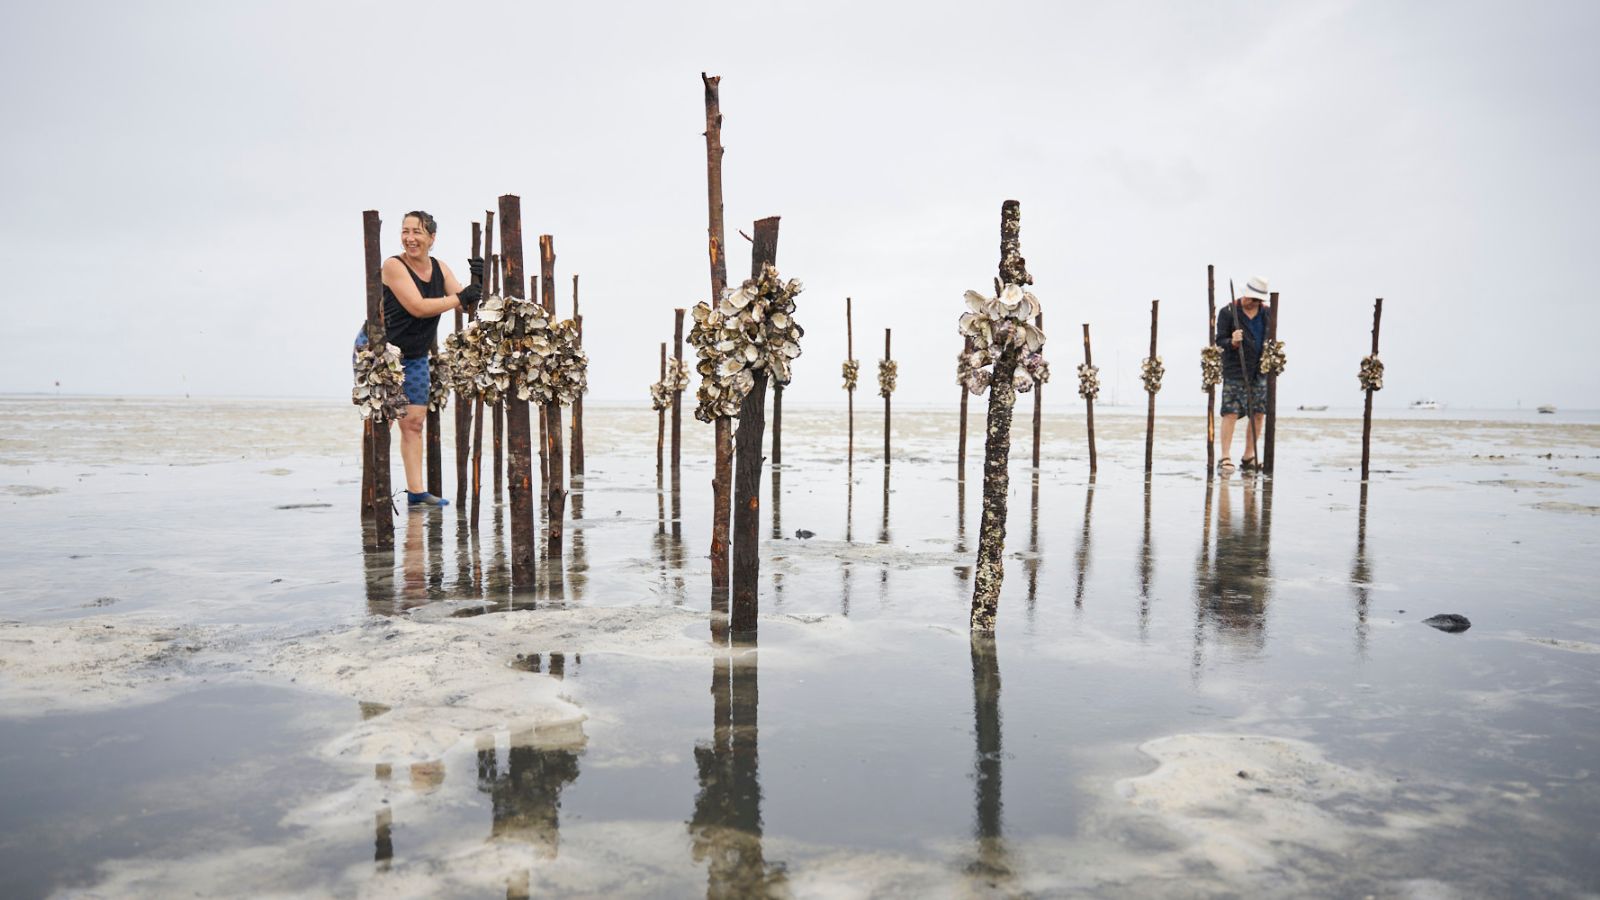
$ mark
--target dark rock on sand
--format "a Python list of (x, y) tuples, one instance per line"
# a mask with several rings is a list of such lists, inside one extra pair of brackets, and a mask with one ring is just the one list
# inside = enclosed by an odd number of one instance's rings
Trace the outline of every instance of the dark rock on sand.
[(803, 529), (800, 529), (795, 532), (795, 537), (799, 539), (808, 539), (814, 537), (815, 533), (811, 531)]
[(1459, 633), (1468, 630), (1471, 626), (1471, 621), (1464, 616), (1457, 614), (1439, 614), (1423, 620), (1423, 624), (1427, 625), (1448, 633)]

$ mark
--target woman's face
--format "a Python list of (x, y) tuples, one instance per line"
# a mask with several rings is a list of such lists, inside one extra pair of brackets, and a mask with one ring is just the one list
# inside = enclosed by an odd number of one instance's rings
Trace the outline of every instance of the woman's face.
[(413, 216), (407, 216), (403, 221), (401, 232), (401, 240), (403, 249), (406, 255), (414, 257), (426, 256), (434, 242), (434, 236), (428, 233), (421, 220)]

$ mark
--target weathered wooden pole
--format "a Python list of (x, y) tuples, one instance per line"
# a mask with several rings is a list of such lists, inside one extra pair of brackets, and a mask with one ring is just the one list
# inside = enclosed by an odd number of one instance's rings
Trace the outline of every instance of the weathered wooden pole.
[[(1042, 396), (1043, 386), (1042, 382), (1036, 382), (1033, 387), (1032, 434), (1032, 467), (1037, 470), (1040, 465), (1041, 451), (1042, 417)], [(1039, 329), (1043, 330), (1043, 315), (1041, 311), (1036, 318), (1036, 323)]]
[[(493, 486), (495, 503), (500, 503), (504, 496), (504, 455), (503, 448), (506, 411), (510, 403), (519, 402), (513, 392), (508, 396), (502, 396), (501, 401), (492, 407), (493, 423)], [(503, 276), (497, 255), (494, 268), (492, 293), (498, 294), (502, 290)]]
[(479, 515), (481, 501), (482, 473), (481, 469), (483, 432), (484, 401), (480, 398), (474, 402), (473, 421), (471, 472), (471, 503), (469, 517), (470, 530), (476, 532), (480, 520)]
[[(663, 485), (664, 473), (664, 451), (666, 420), (666, 408), (657, 409), (658, 415), (658, 435), (656, 459), (657, 485), (659, 491)], [(658, 384), (666, 384), (666, 373), (667, 345), (663, 341), (660, 345), (660, 362), (659, 366), (660, 376)]]
[[(708, 252), (711, 282), (711, 305), (718, 304), (727, 285), (722, 177), (722, 159), (724, 151), (721, 143), (720, 76), (708, 76), (702, 71), (705, 104), (708, 189)], [(729, 507), (732, 491), (733, 430), (727, 417), (720, 417), (715, 421), (712, 532), (710, 553), (713, 609), (726, 605), (729, 582)]]
[[(394, 540), (393, 507), (391, 503), (390, 458), (390, 422), (386, 418), (377, 422), (368, 420), (371, 427), (370, 454), (365, 463), (370, 475), (371, 492), (366, 500), (370, 505), (373, 531), (372, 550), (392, 550)], [(387, 342), (382, 302), (382, 288), (380, 239), (381, 221), (376, 210), (363, 211), (364, 259), (366, 274), (366, 333), (369, 347), (375, 352), (382, 353)]]
[[(581, 392), (573, 399), (572, 426), (572, 445), (570, 451), (570, 468), (572, 476), (576, 479), (584, 475), (585, 467), (584, 452), (583, 417), (583, 401)], [(579, 305), (579, 274), (573, 274), (573, 317), (577, 331), (578, 345), (582, 349), (582, 337), (583, 321)]]
[[(1155, 421), (1156, 390), (1152, 390), (1147, 382), (1148, 403), (1147, 408), (1147, 431), (1145, 445), (1144, 472), (1147, 479), (1151, 475), (1153, 462), (1153, 433)], [(1151, 308), (1151, 332), (1149, 361), (1157, 360), (1157, 339), (1159, 300), (1153, 300)]]
[[(1369, 476), (1371, 423), (1372, 415), (1373, 387), (1369, 386), (1365, 390), (1362, 442), (1361, 479), (1364, 486)], [(1375, 300), (1372, 333), (1372, 357), (1376, 359), (1379, 352), (1379, 336), (1383, 301), (1381, 297)]]
[[(1009, 482), (1009, 453), (1015, 390), (1013, 379), (1019, 355), (1015, 344), (1008, 346), (994, 362), (990, 379), (985, 448), (982, 512), (970, 623), (971, 632), (993, 633), (1004, 573), (1003, 559)], [(1002, 204), (999, 277), (1003, 285), (1021, 287), (1034, 282), (1020, 253), (1020, 203), (1013, 199)]]
[[(1215, 444), (1216, 436), (1215, 405), (1215, 385), (1208, 385), (1206, 389), (1207, 397), (1207, 427), (1206, 431), (1207, 479), (1211, 479), (1215, 472)], [(1216, 321), (1214, 265), (1207, 265), (1208, 325), (1206, 339), (1206, 347), (1214, 346)]]
[[(847, 386), (847, 471), (853, 470), (853, 434), (854, 430), (853, 401), (855, 387), (853, 383)], [(854, 361), (853, 348), (852, 300), (847, 296), (846, 301), (847, 348), (847, 364)]]
[[(455, 422), (456, 492), (457, 513), (464, 516), (467, 511), (469, 478), (468, 463), (470, 448), (470, 431), (471, 413), (469, 400), (458, 390), (454, 412)], [(471, 228), (471, 248), (473, 257), (478, 257), (482, 251), (483, 229), (480, 223), (473, 222)], [(459, 306), (453, 313), (456, 332), (461, 332), (466, 324)]]
[[(1273, 473), (1275, 458), (1276, 392), (1277, 373), (1275, 369), (1267, 375), (1267, 392), (1264, 431), (1264, 445), (1262, 451), (1262, 460), (1263, 472), (1269, 476)], [(1278, 292), (1270, 292), (1270, 313), (1267, 323), (1267, 341), (1275, 345), (1277, 338), (1279, 319), (1280, 298)]]
[[(884, 420), (883, 437), (884, 441), (883, 458), (886, 467), (891, 463), (891, 402), (892, 392), (883, 389), (882, 394), (884, 402)], [(886, 363), (892, 363), (893, 359), (891, 349), (892, 329), (885, 328), (885, 352), (884, 359)]]
[[(1095, 396), (1085, 396), (1089, 470), (1092, 476), (1097, 470), (1097, 457), (1094, 424), (1094, 410)], [(1088, 369), (1093, 370), (1090, 332), (1090, 323), (1083, 323), (1084, 366)]]
[[(507, 460), (511, 526), (511, 571), (513, 589), (530, 588), (535, 584), (535, 540), (529, 403), (516, 401), (514, 393), (507, 404)], [(521, 299), (524, 291), (523, 258), (519, 196), (503, 195), (499, 199), (505, 280), (503, 286), (507, 297)]]
[[(741, 403), (737, 426), (732, 539), (732, 603), (729, 635), (736, 641), (753, 643), (757, 635), (759, 607), (758, 581), (760, 572), (759, 547), (760, 476), (763, 461), (762, 452), (768, 371), (763, 368), (754, 370), (754, 385)], [(753, 233), (752, 278), (759, 277), (765, 265), (776, 265), (779, 216), (756, 220)]]
[[(681, 487), (680, 469), (681, 455), (682, 405), (682, 389), (673, 388), (671, 402), (671, 464), (672, 488), (676, 493)], [(674, 371), (681, 371), (683, 364), (683, 349), (684, 343), (683, 326), (686, 309), (676, 308), (674, 312), (674, 334), (673, 345)]]
[[(965, 464), (967, 448), (969, 389), (964, 385), (960, 385), (957, 460), (957, 478), (958, 486), (964, 486), (965, 476)], [(963, 352), (970, 354), (973, 350), (971, 338), (964, 338)]]
[[(561, 404), (553, 399), (543, 406), (543, 436), (545, 443), (543, 455), (547, 465), (546, 506), (547, 557), (553, 561), (559, 559), (562, 552), (565, 505), (563, 435), (561, 425)], [(556, 307), (555, 292), (553, 235), (541, 235), (539, 239), (541, 259), (541, 284), (543, 304), (548, 317), (553, 321)]]

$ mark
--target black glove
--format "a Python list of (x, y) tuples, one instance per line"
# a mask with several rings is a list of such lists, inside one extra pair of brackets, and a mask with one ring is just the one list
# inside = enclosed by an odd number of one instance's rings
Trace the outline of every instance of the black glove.
[(470, 282), (475, 285), (481, 285), (483, 282), (483, 273), (484, 259), (477, 257), (469, 258)]
[(477, 284), (470, 284), (457, 293), (461, 309), (469, 315), (474, 312), (481, 296), (481, 290)]

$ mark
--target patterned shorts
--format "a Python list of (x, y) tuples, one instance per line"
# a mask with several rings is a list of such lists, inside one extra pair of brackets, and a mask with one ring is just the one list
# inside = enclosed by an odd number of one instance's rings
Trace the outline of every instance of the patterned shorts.
[[(431, 386), (431, 377), (428, 357), (424, 356), (413, 359), (402, 359), (402, 365), (404, 376), (403, 389), (409, 404), (425, 406), (429, 403), (429, 397)], [(360, 349), (368, 344), (364, 330), (358, 333), (354, 345), (355, 349)], [(354, 365), (355, 358), (353, 353), (351, 361)]]
[[(1221, 406), (1221, 415), (1244, 416), (1247, 403), (1244, 379), (1232, 379), (1225, 377), (1223, 383)], [(1267, 394), (1267, 379), (1265, 375), (1257, 374), (1255, 382), (1251, 387), (1254, 402), (1251, 409), (1254, 414), (1264, 414)]]

